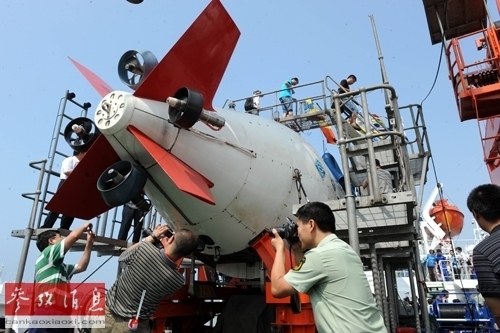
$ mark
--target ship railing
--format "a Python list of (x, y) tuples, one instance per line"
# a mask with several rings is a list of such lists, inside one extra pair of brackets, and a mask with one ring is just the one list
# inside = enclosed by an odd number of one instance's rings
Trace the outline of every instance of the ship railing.
[[(331, 108), (334, 109), (334, 96), (337, 95), (341, 96), (340, 103), (340, 107), (341, 109), (345, 108), (352, 112), (356, 112), (356, 110), (351, 110), (348, 106), (350, 101), (363, 110), (363, 103), (358, 101), (356, 91), (360, 91), (364, 89), (355, 90), (351, 91), (355, 94), (338, 93), (340, 90), (340, 84), (334, 79), (330, 76), (328, 74), (325, 78), (325, 86), (330, 94), (331, 104)], [(375, 126), (372, 124), (370, 128), (374, 131), (380, 130), (380, 126), (383, 126), (385, 130), (389, 130), (390, 127), (388, 123), (383, 125), (378, 122), (379, 127)], [(385, 116), (380, 116), (377, 114), (373, 113), (368, 109), (367, 113), (372, 119), (382, 118), (389, 119)], [(365, 114), (364, 109), (363, 112), (357, 112), (358, 117), (362, 118), (364, 123), (366, 123)], [(391, 108), (391, 105), (386, 105), (385, 109)], [(363, 96), (359, 93), (361, 100), (363, 100)], [(332, 84), (335, 87), (331, 87)]]
[(456, 267), (453, 266), (453, 261), (448, 259), (439, 261), (436, 271), (436, 274), (440, 273), (439, 277), (439, 281), (446, 282), (458, 280), (462, 279), (463, 280), (468, 280), (474, 278), (473, 269), (473, 265), (468, 265), (466, 261), (460, 260), (457, 257)]
[[(305, 115), (311, 111), (310, 105), (313, 104), (315, 108), (315, 115), (324, 114), (327, 109), (329, 109), (329, 97), (326, 93), (325, 80), (320, 80), (291, 87), (295, 93), (292, 97), (300, 94), (304, 98), (294, 98), (292, 103), (294, 115), (295, 117)], [(279, 96), (281, 92), (288, 89), (280, 89), (267, 92), (263, 92), (260, 96), (261, 107), (258, 110), (258, 114), (266, 116), (267, 115), (274, 120), (279, 120), (283, 111), (283, 104), (279, 100)], [(254, 95), (236, 99), (226, 99), (223, 108), (228, 108), (232, 110), (239, 111), (244, 109), (244, 104), (247, 99), (255, 97)], [(263, 98), (267, 97), (271, 96), (273, 100), (272, 104), (262, 104)], [(249, 113), (253, 112), (245, 111)]]
[[(448, 62), (451, 80), (453, 80), (456, 95), (456, 99), (460, 93), (466, 90), (474, 89), (486, 85), (498, 82), (498, 65), (500, 61), (498, 51), (499, 44), (496, 33), (497, 29), (494, 25), (453, 39), (449, 43), (446, 48), (446, 53), (448, 57)], [(460, 45), (469, 44), (475, 45), (478, 51), (486, 49), (486, 58), (482, 52), (475, 61), (465, 61)], [(468, 56), (473, 53), (467, 53)]]

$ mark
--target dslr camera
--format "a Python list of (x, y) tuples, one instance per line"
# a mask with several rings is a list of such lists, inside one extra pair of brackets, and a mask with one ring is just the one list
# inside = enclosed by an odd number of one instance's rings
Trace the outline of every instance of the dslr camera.
[[(275, 227), (280, 237), (287, 240), (287, 242), (291, 245), (296, 243), (299, 242), (297, 224), (287, 217), (287, 223), (286, 223), (281, 226)], [(269, 230), (271, 236), (275, 236), (274, 235), (271, 228), (271, 230)]]
[[(152, 236), (155, 241), (153, 244), (159, 248), (163, 248), (159, 238), (155, 236), (152, 230), (153, 229), (148, 228), (146, 229), (144, 229), (142, 233), (143, 237)], [(169, 228), (159, 237), (166, 237), (167, 239), (173, 236), (173, 231)]]

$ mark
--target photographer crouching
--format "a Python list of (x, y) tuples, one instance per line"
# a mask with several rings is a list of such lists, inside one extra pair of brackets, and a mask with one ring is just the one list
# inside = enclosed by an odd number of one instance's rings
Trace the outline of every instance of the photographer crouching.
[(184, 285), (185, 280), (183, 275), (178, 270), (176, 262), (180, 259), (192, 253), (198, 245), (198, 238), (191, 230), (181, 229), (174, 233), (165, 225), (157, 225), (154, 231), (140, 242), (133, 245), (121, 254), (119, 262), (123, 270), (109, 291), (106, 296), (106, 307), (105, 328), (93, 328), (92, 333), (130, 332), (143, 333), (150, 332), (149, 318), (156, 310), (163, 298), (174, 293)]
[(297, 265), (286, 274), (285, 269), (285, 245), (277, 230), (273, 229), (274, 238), (271, 242), (276, 251), (276, 255), (271, 272), (271, 290), (274, 297), (283, 298), (292, 295), (297, 292), (305, 293), (309, 296), (312, 307), (318, 333), (329, 332), (353, 332), (362, 333), (375, 332), (382, 333), (387, 332), (383, 319), (374, 301), (360, 258), (350, 246), (335, 235), (335, 218), (332, 211), (326, 204), (319, 202), (312, 202), (303, 206), (296, 212), (298, 241), (291, 246)]

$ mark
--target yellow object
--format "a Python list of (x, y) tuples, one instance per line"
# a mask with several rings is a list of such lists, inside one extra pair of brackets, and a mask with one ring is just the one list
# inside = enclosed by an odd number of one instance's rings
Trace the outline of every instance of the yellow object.
[[(322, 132), (326, 139), (327, 143), (334, 144), (338, 143), (334, 132), (333, 131), (332, 127), (328, 125), (328, 121), (324, 120), (324, 115), (318, 115), (318, 118), (323, 118), (323, 120), (318, 120), (318, 123)], [(307, 99), (306, 101), (305, 99), (305, 108), (306, 112), (311, 113), (321, 112), (313, 103), (311, 99)]]

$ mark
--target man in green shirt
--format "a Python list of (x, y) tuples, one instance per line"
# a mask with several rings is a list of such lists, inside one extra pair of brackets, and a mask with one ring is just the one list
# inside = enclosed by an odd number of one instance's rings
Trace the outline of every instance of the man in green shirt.
[[(88, 222), (71, 232), (67, 237), (63, 238), (57, 230), (47, 230), (38, 235), (36, 244), (41, 253), (35, 264), (35, 270), (36, 294), (39, 295), (45, 292), (53, 294), (55, 306), (40, 307), (35, 310), (35, 314), (40, 315), (56, 315), (62, 310), (57, 307), (57, 301), (58, 297), (63, 297), (68, 294), (69, 290), (63, 286), (69, 282), (73, 275), (83, 272), (87, 269), (90, 259), (93, 244), (95, 239), (95, 235), (92, 231), (92, 224)], [(87, 242), (81, 258), (78, 264), (64, 264), (64, 256), (85, 231), (87, 234)], [(29, 333), (61, 333), (72, 332), (74, 328), (51, 328), (47, 327), (41, 328), (34, 327), (29, 329)]]
[(300, 292), (308, 294), (313, 310), (316, 327), (319, 333), (341, 332), (372, 333), (387, 333), (382, 317), (375, 304), (360, 258), (350, 246), (335, 235), (335, 218), (331, 210), (326, 204), (319, 202), (311, 202), (301, 207), (296, 213), (299, 241), (292, 247), (297, 265), (286, 274), (285, 269), (285, 261), (284, 242), (273, 228), (274, 237), (272, 244), (276, 251), (276, 255), (271, 272), (271, 291), (274, 297), (281, 298)]
[[(91, 231), (92, 224), (88, 222), (70, 233), (67, 237), (63, 238), (57, 230), (47, 230), (38, 235), (37, 246), (41, 253), (36, 262), (35, 267), (35, 282), (40, 283), (64, 283), (69, 282), (72, 276), (85, 271), (89, 264), (92, 247), (95, 239), (95, 234)], [(69, 264), (64, 264), (64, 256), (80, 237), (87, 230), (87, 242), (82, 256), (77, 265)]]

